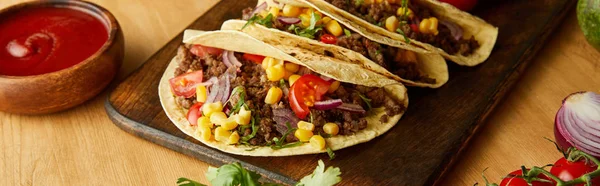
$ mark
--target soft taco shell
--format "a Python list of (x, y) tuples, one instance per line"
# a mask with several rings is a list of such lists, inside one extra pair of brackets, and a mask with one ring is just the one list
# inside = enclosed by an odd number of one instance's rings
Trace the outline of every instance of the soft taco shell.
[[(479, 42), (480, 46), (473, 54), (466, 56), (460, 54), (450, 55), (441, 49), (426, 43), (415, 40), (411, 40), (410, 44), (423, 48), (428, 51), (436, 52), (460, 65), (469, 66), (474, 66), (483, 62), (489, 57), (494, 46), (498, 35), (498, 28), (493, 26), (481, 19), (466, 12), (460, 10), (449, 4), (440, 2), (436, 0), (412, 0), (412, 1), (432, 11), (439, 19), (453, 22), (462, 28), (465, 37), (473, 36)], [(309, 4), (314, 8), (326, 13), (338, 21), (354, 25), (368, 29), (372, 32), (386, 36), (404, 45), (409, 45), (404, 42), (404, 37), (400, 34), (393, 32), (372, 24), (352, 14), (330, 4), (323, 0), (296, 0), (305, 2)], [(387, 41), (386, 44), (393, 45)]]
[[(189, 125), (186, 116), (187, 110), (177, 105), (174, 96), (171, 92), (168, 80), (174, 76), (174, 72), (178, 65), (175, 57), (168, 66), (161, 79), (159, 85), (159, 95), (162, 107), (167, 115), (174, 124), (183, 132), (208, 146), (218, 149), (224, 152), (241, 155), (252, 156), (285, 156), (305, 154), (312, 154), (326, 152), (323, 150), (317, 150), (307, 143), (300, 146), (275, 150), (267, 146), (263, 147), (248, 146), (242, 145), (229, 145), (215, 141), (206, 141), (200, 138), (193, 127)], [(212, 32), (192, 31), (186, 31), (184, 35), (184, 43), (191, 44), (198, 44), (240, 52), (276, 57), (305, 66), (301, 61), (308, 60), (324, 60), (321, 57), (317, 58), (311, 57), (311, 52), (301, 52), (301, 50), (289, 50), (293, 52), (298, 52), (295, 58), (273, 47), (242, 33), (233, 31), (216, 31)], [(389, 117), (388, 123), (380, 123), (379, 118), (386, 111), (382, 108), (375, 108), (369, 112), (367, 119), (368, 124), (366, 128), (352, 135), (344, 136), (337, 136), (326, 139), (327, 144), (332, 150), (336, 150), (340, 149), (368, 141), (384, 133), (393, 127), (404, 113)], [(392, 84), (384, 87), (385, 91), (405, 106), (409, 105), (405, 87), (400, 84)], [(343, 76), (337, 77), (309, 67), (313, 71), (317, 72), (340, 81), (353, 83), (356, 77), (350, 76)], [(348, 71), (345, 73), (354, 73)]]
[[(236, 30), (241, 31), (257, 39), (277, 47), (283, 45), (291, 46), (308, 50), (320, 55), (324, 55), (333, 57), (343, 62), (356, 64), (364, 69), (379, 73), (386, 77), (403, 83), (408, 86), (413, 86), (434, 88), (438, 88), (446, 83), (449, 79), (449, 75), (446, 62), (443, 57), (436, 53), (428, 52), (413, 46), (403, 45), (398, 42), (382, 36), (371, 33), (363, 29), (355, 29), (350, 25), (343, 24), (354, 31), (375, 42), (384, 43), (381, 39), (391, 40), (394, 45), (385, 44), (391, 46), (415, 52), (419, 63), (418, 65), (420, 72), (436, 80), (435, 84), (431, 84), (404, 79), (390, 72), (361, 54), (346, 48), (340, 46), (325, 44), (315, 40), (306, 38), (279, 30), (275, 29), (270, 29), (258, 24), (251, 24), (242, 29), (247, 22), (242, 20), (228, 20), (222, 24), (221, 30)], [(328, 64), (321, 64), (325, 66)]]

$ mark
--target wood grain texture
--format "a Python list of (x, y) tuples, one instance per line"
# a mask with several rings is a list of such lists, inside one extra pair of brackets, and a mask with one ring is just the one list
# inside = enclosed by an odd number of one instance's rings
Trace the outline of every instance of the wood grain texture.
[[(41, 116), (25, 116), (0, 113), (0, 178), (0, 185), (174, 185), (178, 177), (189, 177), (207, 183), (204, 174), (208, 164), (133, 136), (115, 127), (105, 114), (103, 105), (106, 93), (81, 106), (64, 112)], [(483, 168), (490, 167), (485, 174), (493, 181), (499, 182), (500, 178), (520, 165), (540, 165), (551, 163), (560, 157), (551, 144), (544, 140), (543, 136), (551, 137), (553, 117), (560, 104), (560, 100), (570, 93), (581, 90), (600, 91), (600, 54), (587, 44), (577, 24), (573, 10), (527, 69), (523, 71), (522, 77), (490, 116), (479, 135), (475, 136), (455, 167), (450, 169), (443, 185), (473, 185), (476, 181), (483, 182), (480, 175)], [(219, 0), (187, 0), (165, 1), (129, 0), (118, 1), (110, 0), (94, 0), (99, 4), (110, 10), (117, 18), (123, 27), (126, 40), (126, 51), (125, 64), (118, 76), (124, 77), (141, 64), (181, 30), (215, 4)], [(22, 0), (1, 0), (0, 8), (16, 3)]]
[[(438, 183), (439, 178), (455, 161), (459, 153), (466, 147), (468, 141), (496, 105), (511, 88), (535, 54), (541, 47), (552, 31), (574, 3), (570, 1), (555, 1), (548, 3), (546, 9), (530, 10), (543, 1), (524, 1), (509, 3), (497, 1), (480, 6), (475, 13), (484, 19), (501, 28), (496, 48), (486, 63), (474, 68), (450, 65), (450, 71), (453, 76), (446, 85), (438, 89), (425, 89), (413, 88), (409, 89), (411, 105), (405, 116), (392, 130), (378, 138), (365, 143), (337, 151), (337, 159), (327, 162), (342, 169), (346, 176), (340, 185), (429, 185)], [(125, 129), (134, 134), (183, 153), (192, 155), (210, 163), (219, 165), (233, 161), (242, 161), (271, 172), (264, 175), (271, 178), (285, 176), (297, 181), (311, 172), (318, 159), (327, 159), (326, 154), (270, 158), (236, 156), (217, 152), (188, 137), (171, 124), (163, 112), (155, 89), (147, 89), (157, 87), (163, 71), (175, 54), (181, 40), (181, 33), (152, 57), (148, 62), (121, 84), (112, 92), (107, 105), (112, 117), (129, 118), (138, 123), (125, 123), (118, 119), (114, 119), (119, 126), (126, 125)], [(215, 30), (225, 20), (241, 16), (241, 10), (256, 3), (249, 1), (242, 3), (237, 1), (223, 1), (195, 22), (188, 28), (204, 30)], [(182, 148), (190, 143), (172, 141), (176, 137), (199, 144), (196, 149)], [(531, 24), (525, 26), (513, 21), (525, 16)], [(113, 116), (112, 108), (124, 116)], [(149, 132), (147, 127), (157, 129)], [(144, 126), (135, 127), (135, 124)]]

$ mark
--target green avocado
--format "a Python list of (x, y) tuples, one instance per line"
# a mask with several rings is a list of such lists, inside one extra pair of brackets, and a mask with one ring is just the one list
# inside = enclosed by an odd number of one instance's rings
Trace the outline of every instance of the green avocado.
[(579, 0), (577, 7), (577, 14), (578, 22), (588, 42), (594, 47), (598, 50), (600, 50), (600, 0)]

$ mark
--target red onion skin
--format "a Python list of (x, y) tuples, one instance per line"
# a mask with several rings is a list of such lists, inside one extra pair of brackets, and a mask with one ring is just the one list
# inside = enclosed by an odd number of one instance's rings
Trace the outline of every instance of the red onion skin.
[[(571, 147), (575, 147), (587, 153), (596, 157), (600, 157), (600, 149), (593, 146), (595, 142), (597, 144), (600, 139), (600, 137), (583, 129), (582, 126), (586, 127), (590, 127), (588, 123), (578, 123), (570, 118), (563, 118), (566, 117), (580, 117), (576, 115), (574, 116), (566, 116), (571, 113), (566, 111), (566, 103), (568, 99), (575, 95), (580, 94), (586, 94), (586, 92), (577, 92), (570, 95), (565, 98), (561, 107), (558, 111), (555, 117), (554, 130), (555, 140), (559, 147), (564, 151)], [(574, 122), (567, 126), (564, 122), (569, 122), (567, 121)], [(572, 132), (578, 136), (573, 136), (570, 132)], [(593, 96), (599, 96), (593, 93), (592, 92)], [(577, 141), (579, 140), (585, 140), (583, 141)]]

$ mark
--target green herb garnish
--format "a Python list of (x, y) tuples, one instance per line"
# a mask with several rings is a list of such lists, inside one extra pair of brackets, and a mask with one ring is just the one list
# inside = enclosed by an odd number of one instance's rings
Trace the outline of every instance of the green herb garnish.
[(371, 110), (372, 109), (371, 104), (371, 102), (372, 100), (368, 98), (364, 95), (361, 93), (357, 91), (356, 92), (361, 99), (366, 103), (369, 110)]
[(306, 176), (300, 180), (301, 181), (295, 185), (298, 186), (311, 186), (315, 185), (324, 186), (332, 186), (340, 182), (341, 181), (341, 177), (339, 176), (341, 173), (340, 169), (335, 167), (328, 167), (326, 170), (323, 161), (319, 160), (317, 168), (315, 169), (311, 175)]
[(364, 0), (355, 0), (355, 4), (354, 5), (358, 7), (359, 6), (363, 4), (364, 2)]
[(257, 23), (266, 27), (271, 28), (272, 28), (273, 20), (273, 15), (271, 14), (267, 15), (265, 18), (261, 18), (259, 15), (255, 14), (256, 15), (253, 15), (241, 29), (242, 30), (248, 26), (249, 25), (255, 23)]
[(305, 143), (299, 141), (298, 142), (290, 143), (279, 146), (272, 146), (271, 148), (275, 150), (286, 148), (294, 147), (299, 146)]
[(345, 29), (344, 28), (344, 32), (346, 36), (350, 37), (351, 36), (351, 32), (349, 30)]
[(318, 26), (317, 23), (320, 19), (320, 15), (319, 15), (315, 12), (314, 11), (311, 15), (310, 24), (308, 28), (303, 29), (294, 25), (291, 26), (287, 29), (293, 30), (295, 33), (297, 35), (311, 39), (314, 39), (316, 33), (323, 29), (322, 26)]
[(329, 147), (328, 146), (326, 150), (328, 155), (330, 159), (331, 160), (335, 158), (335, 154), (331, 148)]
[(410, 40), (406, 35), (403, 30), (400, 29), (402, 27), (407, 24), (406, 17), (407, 19), (408, 11), (408, 0), (402, 0), (401, 5), (401, 7), (404, 7), (400, 23), (400, 28), (399, 27), (396, 31), (404, 37), (406, 43), (409, 44), (410, 44), (411, 41)]
[(410, 40), (403, 31), (399, 28), (395, 31), (397, 32), (403, 36), (405, 40), (406, 43), (409, 44), (412, 42)]
[(236, 86), (232, 91), (230, 98), (224, 104), (225, 106), (229, 102), (234, 95), (239, 94), (239, 99), (235, 106), (231, 109), (230, 115), (239, 112), (239, 111), (244, 104), (245, 106), (245, 98), (246, 94), (243, 86)]
[(250, 135), (244, 136), (242, 137), (242, 141), (245, 142), (249, 141), (250, 139), (254, 138), (258, 130), (256, 124), (256, 123), (258, 119), (258, 115), (254, 115), (256, 116), (252, 118), (251, 123), (252, 133)]
[(257, 149), (260, 147), (253, 147), (255, 148), (245, 149), (245, 151), (252, 151)]
[(177, 182), (178, 185), (181, 186), (207, 186), (205, 185), (200, 183), (193, 180), (191, 180), (187, 178), (179, 178)]
[[(290, 133), (294, 130), (289, 123), (290, 122), (286, 122), (287, 131), (283, 134), (281, 139), (274, 138), (275, 144), (275, 145), (270, 148), (276, 149), (279, 149), (283, 147), (284, 145), (285, 140)], [(278, 140), (275, 140), (276, 139)]]

